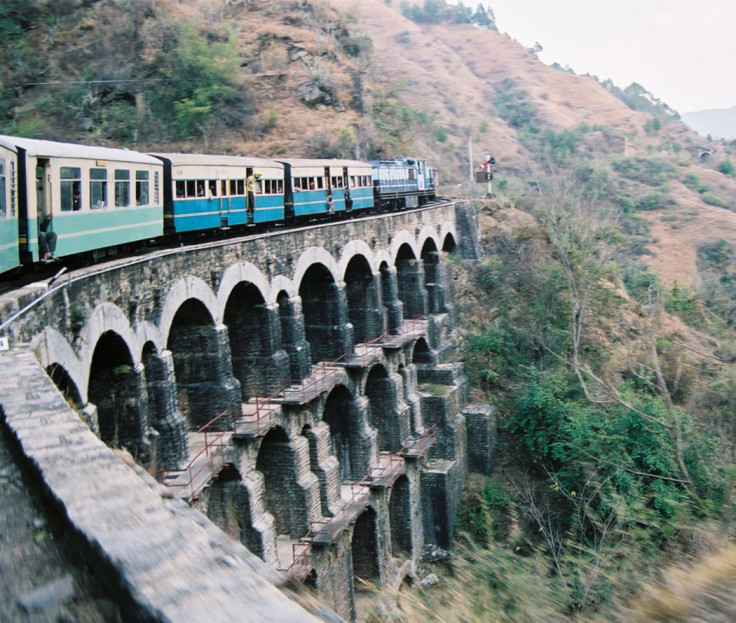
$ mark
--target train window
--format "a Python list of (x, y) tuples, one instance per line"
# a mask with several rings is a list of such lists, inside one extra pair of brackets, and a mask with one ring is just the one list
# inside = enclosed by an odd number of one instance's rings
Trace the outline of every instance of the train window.
[(6, 186), (5, 167), (5, 161), (0, 159), (0, 217), (5, 217), (7, 212), (6, 197), (6, 192), (7, 184)]
[(149, 171), (136, 171), (136, 185), (135, 189), (136, 201), (136, 205), (149, 205)]
[(326, 179), (322, 177), (318, 177), (317, 179), (316, 177), (317, 185), (317, 189), (323, 190), (325, 187), (325, 183), (324, 185), (325, 180)]
[(107, 173), (106, 169), (96, 168), (92, 168), (90, 171), (90, 193), (91, 209), (101, 209), (105, 207), (107, 202)]
[(206, 196), (209, 198), (216, 197), (217, 195), (217, 181), (215, 180), (210, 180), (207, 185), (207, 188), (208, 192)]
[(408, 170), (408, 179), (411, 180), (415, 180), (416, 178), (416, 169), (412, 167), (411, 166)]
[(242, 178), (237, 180), (230, 180), (230, 194), (234, 196), (243, 196), (245, 193), (245, 182)]
[(283, 194), (284, 190), (283, 187), (283, 180), (278, 180), (277, 186), (277, 190), (278, 194)]
[(221, 180), (221, 190), (220, 195), (223, 196), (227, 196), (228, 194), (228, 184), (227, 180)]
[(130, 204), (130, 171), (126, 170), (116, 169), (114, 172), (114, 203), (115, 207), (128, 207)]
[(186, 182), (183, 180), (175, 180), (175, 198), (182, 198), (186, 197)]
[(76, 167), (60, 167), (60, 193), (61, 211), (65, 212), (70, 211), (76, 211), (80, 209), (81, 169)]

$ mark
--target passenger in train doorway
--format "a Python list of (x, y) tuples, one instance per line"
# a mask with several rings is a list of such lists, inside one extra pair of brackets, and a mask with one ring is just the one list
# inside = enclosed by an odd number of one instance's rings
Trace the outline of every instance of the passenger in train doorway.
[(53, 225), (52, 221), (53, 215), (51, 211), (44, 216), (39, 214), (38, 231), (38, 237), (39, 255), (41, 263), (48, 263), (58, 261), (54, 254), (56, 249), (57, 235), (53, 230)]

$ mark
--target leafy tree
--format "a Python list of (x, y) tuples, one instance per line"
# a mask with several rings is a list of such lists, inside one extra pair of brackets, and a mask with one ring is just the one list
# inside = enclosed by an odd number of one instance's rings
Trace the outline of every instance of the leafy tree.
[(238, 88), (236, 80), (239, 69), (236, 32), (231, 28), (223, 41), (208, 41), (197, 29), (194, 23), (187, 21), (174, 21), (167, 24), (164, 44), (154, 64), (165, 80), (160, 88), (151, 88), (145, 95), (155, 116), (160, 119), (171, 119), (179, 137), (188, 138), (206, 134), (212, 123), (233, 127), (241, 125), (252, 115), (252, 105)]

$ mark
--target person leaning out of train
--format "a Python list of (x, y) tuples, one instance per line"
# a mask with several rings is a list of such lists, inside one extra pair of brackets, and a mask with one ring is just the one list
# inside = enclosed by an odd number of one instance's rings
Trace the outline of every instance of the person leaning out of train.
[(46, 215), (39, 215), (38, 228), (38, 237), (39, 255), (41, 263), (48, 263), (58, 261), (54, 254), (56, 249), (57, 235), (53, 230), (53, 225), (52, 221), (53, 215), (50, 210)]

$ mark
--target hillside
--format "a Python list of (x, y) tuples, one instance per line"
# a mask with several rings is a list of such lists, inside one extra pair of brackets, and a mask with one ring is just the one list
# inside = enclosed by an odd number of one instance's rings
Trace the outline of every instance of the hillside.
[[(447, 261), (457, 283), (457, 310), (475, 399), (498, 407), (500, 449), (495, 480), (470, 491), (458, 524), (478, 540), (458, 553), (437, 590), (412, 612), (419, 618), (431, 611), (444, 620), (552, 620), (626, 618), (629, 599), (666, 566), (717, 549), (733, 535), (732, 477), (736, 445), (736, 337), (736, 147), (704, 140), (668, 111), (632, 97), (627, 104), (594, 79), (545, 65), (513, 39), (494, 30), (446, 19), (418, 23), (407, 18), (398, 0), (140, 0), (132, 3), (115, 0), (13, 1), (14, 18), (0, 16), (0, 29), (7, 43), (0, 51), (2, 133), (165, 151), (369, 158), (409, 154), (426, 156), (438, 170), (442, 195), (464, 197), (486, 192), (468, 183), (470, 173), (489, 153), (496, 158), (494, 196), (478, 203), (486, 260), (473, 268)], [(733, 583), (730, 568), (726, 580), (703, 578), (702, 586)], [(460, 593), (465, 611), (448, 596)], [(500, 610), (485, 610), (490, 599)]]
[[(468, 150), (470, 138), (476, 166), (489, 152), (497, 159), (497, 179), (509, 180), (509, 190), (528, 195), (531, 180), (550, 171), (544, 137), (574, 138), (574, 157), (591, 162), (643, 157), (669, 169), (664, 182), (656, 187), (633, 171), (620, 175), (621, 198), (636, 203), (656, 191), (666, 199), (663, 208), (640, 213), (650, 227), (641, 260), (667, 285), (699, 283), (696, 261), (697, 247), (736, 235), (736, 179), (716, 170), (731, 155), (731, 147), (705, 142), (677, 119), (633, 110), (591, 78), (548, 67), (508, 36), (468, 24), (417, 24), (403, 16), (398, 2), (339, 0), (326, 3), (256, 1), (219, 3), (191, 0), (145, 0), (131, 4), (103, 0), (59, 4), (36, 0), (24, 4), (0, 54), (2, 132), (82, 142), (124, 145), (142, 149), (246, 153), (256, 156), (296, 155), (378, 157), (409, 153), (425, 155), (438, 167), (445, 194), (470, 192)], [(690, 189), (680, 184), (690, 178)], [(707, 149), (707, 161), (698, 158)]]

